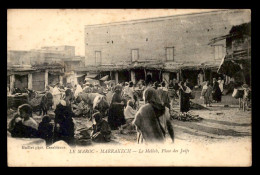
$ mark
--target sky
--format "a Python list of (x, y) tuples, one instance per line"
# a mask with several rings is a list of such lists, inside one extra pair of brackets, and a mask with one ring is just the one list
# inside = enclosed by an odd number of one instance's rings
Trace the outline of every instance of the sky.
[(76, 55), (84, 56), (85, 51), (84, 44), (84, 26), (87, 25), (99, 24), (123, 21), (156, 17), (165, 16), (185, 14), (211, 11), (215, 9), (205, 9), (201, 10), (197, 9), (12, 9), (8, 10), (7, 23), (7, 36), (8, 34), (7, 42), (8, 50), (24, 50), (39, 49), (45, 46), (51, 46), (68, 45), (75, 46)]

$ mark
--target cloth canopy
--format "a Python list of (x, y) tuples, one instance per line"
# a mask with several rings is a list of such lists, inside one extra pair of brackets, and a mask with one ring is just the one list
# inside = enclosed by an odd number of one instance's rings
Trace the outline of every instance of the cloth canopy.
[(109, 76), (107, 75), (103, 77), (99, 80), (103, 81), (107, 81)]
[(240, 71), (241, 69), (240, 65), (231, 60), (227, 59), (226, 58), (225, 56), (222, 60), (218, 70), (217, 73), (224, 74), (228, 76), (233, 77), (236, 73)]
[(55, 71), (49, 70), (48, 73), (52, 75), (64, 75), (64, 73), (60, 71)]
[(84, 74), (79, 74), (75, 76), (77, 77), (75, 78), (78, 78), (86, 75)]
[(94, 79), (99, 75), (97, 74), (90, 74), (86, 76), (86, 78), (90, 78)]
[(92, 81), (94, 79), (86, 77), (85, 76), (85, 81)]

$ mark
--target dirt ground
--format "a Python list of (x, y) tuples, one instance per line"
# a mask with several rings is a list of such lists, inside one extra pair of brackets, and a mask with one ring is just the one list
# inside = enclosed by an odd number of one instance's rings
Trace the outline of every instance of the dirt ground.
[[(242, 139), (251, 140), (251, 111), (243, 111), (238, 109), (238, 105), (231, 105), (228, 107), (224, 107), (225, 101), (217, 104), (213, 103), (212, 106), (206, 110), (191, 110), (190, 113), (196, 115), (198, 115), (204, 119), (200, 121), (187, 121), (171, 120), (174, 128), (175, 136), (175, 140), (181, 140), (191, 142), (202, 142), (208, 143), (221, 142), (229, 140), (237, 140)], [(113, 143), (123, 144), (128, 143), (136, 143), (136, 133), (122, 134), (117, 130), (112, 132), (113, 134)], [(87, 119), (85, 118), (74, 118), (76, 125), (77, 129), (89, 127), (93, 124)], [(33, 118), (38, 122), (40, 122), (42, 117), (35, 114), (34, 113)], [(194, 99), (193, 101), (198, 103), (202, 103), (202, 101), (198, 99)], [(8, 124), (11, 119), (13, 115), (8, 115)], [(174, 110), (178, 111), (179, 109), (177, 103)], [(170, 136), (167, 136), (168, 141)], [(49, 113), (53, 113), (51, 110)], [(225, 97), (226, 99), (229, 97)]]

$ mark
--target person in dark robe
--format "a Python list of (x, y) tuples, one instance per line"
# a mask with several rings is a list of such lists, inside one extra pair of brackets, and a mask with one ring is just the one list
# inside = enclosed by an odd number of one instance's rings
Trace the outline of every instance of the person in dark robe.
[(213, 100), (218, 103), (219, 102), (221, 102), (221, 99), (222, 93), (220, 89), (219, 84), (216, 79), (217, 78), (213, 78), (213, 83), (212, 98)]
[(159, 86), (159, 84), (156, 80), (156, 82), (154, 82), (153, 87), (156, 91), (157, 90)]
[(186, 79), (185, 84), (184, 82), (185, 86), (186, 86), (190, 88), (192, 91), (193, 87), (191, 83), (190, 83), (189, 79)]
[(74, 97), (73, 93), (71, 89), (66, 89), (65, 92), (65, 98), (64, 99), (66, 103), (66, 106), (70, 106), (68, 107), (72, 108), (72, 103), (74, 99)]
[(120, 85), (116, 85), (114, 89), (114, 94), (113, 94), (110, 106), (108, 118), (108, 122), (112, 130), (116, 130), (119, 129), (120, 126), (125, 124), (126, 122), (124, 117), (124, 113), (123, 112), (125, 103), (124, 102), (122, 98), (122, 86)]
[(180, 112), (182, 112), (182, 114), (184, 114), (185, 117), (187, 113), (190, 109), (190, 94), (189, 90), (190, 91), (189, 87), (185, 86), (183, 82), (181, 81), (179, 84), (179, 88), (180, 104)]
[(39, 137), (38, 130), (37, 131), (38, 126), (37, 122), (32, 118), (32, 110), (31, 106), (27, 104), (24, 104), (18, 107), (18, 112), (11, 121), (9, 127), (9, 132), (10, 132), (12, 137), (27, 138), (37, 138)]
[(163, 81), (161, 84), (162, 87), (158, 89), (157, 90), (158, 94), (160, 99), (163, 104), (164, 105), (170, 109), (170, 96), (167, 88), (166, 87), (166, 83)]
[(70, 145), (74, 145), (75, 142), (74, 137), (74, 125), (73, 118), (75, 115), (72, 111), (70, 107), (66, 105), (66, 101), (65, 103), (64, 101), (65, 105), (63, 104), (59, 103), (56, 108), (54, 112), (55, 113), (54, 126), (54, 133), (53, 142), (55, 142), (61, 140), (65, 141), (66, 142)]
[(94, 142), (102, 143), (106, 142), (110, 142), (111, 140), (111, 129), (107, 121), (104, 120), (102, 114), (98, 112), (94, 113), (92, 117), (93, 117), (96, 123), (97, 124), (93, 125), (93, 130), (92, 135), (91, 137)]
[(166, 139), (166, 132), (168, 131), (169, 134), (173, 142), (174, 140), (174, 132), (173, 127), (170, 121), (170, 118), (169, 109), (164, 106), (161, 102), (155, 89), (150, 87), (144, 91), (144, 97), (145, 105), (142, 106), (138, 111), (133, 122), (137, 129), (137, 139), (138, 143), (142, 143), (143, 141), (146, 143), (164, 143)]
[(49, 123), (51, 122), (51, 118), (50, 117), (46, 115), (46, 116), (43, 117), (41, 123), (40, 121), (38, 129), (39, 135), (39, 137), (45, 140), (47, 145), (48, 145), (52, 144), (53, 132), (53, 124)]

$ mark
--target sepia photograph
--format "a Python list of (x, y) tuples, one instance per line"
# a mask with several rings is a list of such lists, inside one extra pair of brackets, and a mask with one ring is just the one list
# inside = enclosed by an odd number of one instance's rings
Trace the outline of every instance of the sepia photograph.
[(251, 167), (252, 163), (251, 52), (251, 9), (246, 9), (7, 9), (7, 158), (9, 167), (143, 167), (149, 166), (192, 167)]

